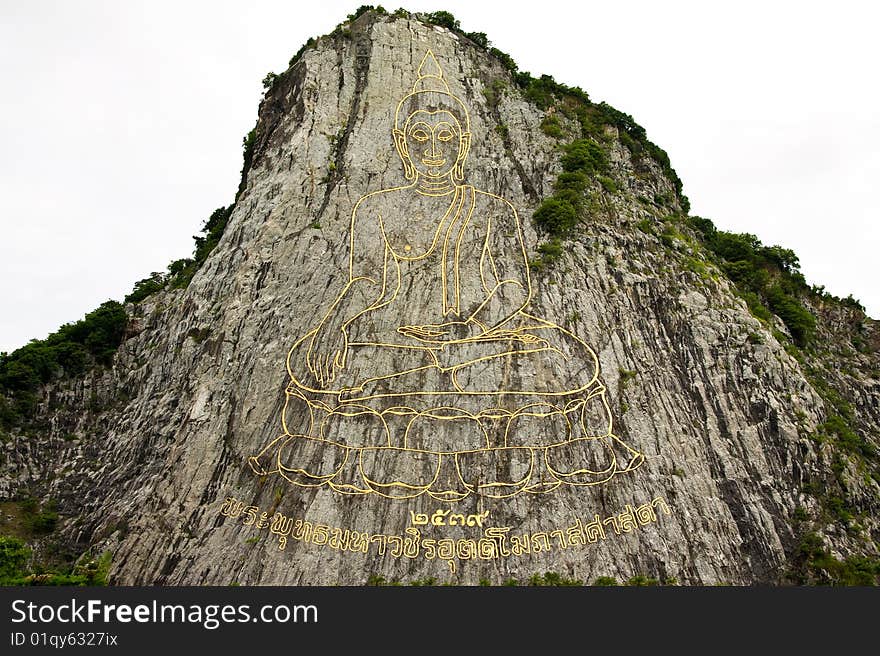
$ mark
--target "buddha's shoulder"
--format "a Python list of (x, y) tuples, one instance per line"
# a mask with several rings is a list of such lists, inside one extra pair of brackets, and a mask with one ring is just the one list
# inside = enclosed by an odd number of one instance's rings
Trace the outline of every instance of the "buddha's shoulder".
[[(396, 207), (404, 203), (408, 204), (412, 202), (413, 194), (411, 187), (397, 187), (374, 191), (360, 198), (354, 207), (356, 212), (369, 212), (374, 209)], [(515, 216), (516, 212), (514, 206), (504, 198), (495, 194), (475, 188), (473, 188), (475, 205), (484, 211), (488, 211), (497, 216), (501, 214)]]
[(496, 219), (503, 217), (515, 218), (517, 215), (515, 208), (507, 199), (492, 193), (474, 188), (475, 204), (475, 210), (479, 209), (483, 213)]
[(400, 210), (412, 204), (415, 195), (410, 187), (397, 187), (377, 190), (367, 194), (360, 198), (355, 205), (354, 210), (356, 214), (383, 215), (388, 215), (395, 210)]
[(479, 203), (485, 206), (514, 211), (513, 205), (506, 199), (500, 196), (480, 189), (474, 188), (475, 199), (477, 203)]
[(356, 211), (363, 211), (392, 202), (394, 198), (401, 197), (400, 189), (392, 188), (394, 189), (383, 189), (371, 192), (361, 197), (355, 205)]

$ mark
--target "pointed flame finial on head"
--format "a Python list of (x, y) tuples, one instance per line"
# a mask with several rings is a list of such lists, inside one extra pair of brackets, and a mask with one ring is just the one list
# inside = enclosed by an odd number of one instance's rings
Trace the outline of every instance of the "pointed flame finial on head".
[(417, 78), (410, 93), (400, 100), (395, 111), (393, 131), (395, 146), (403, 162), (406, 180), (415, 180), (419, 174), (410, 156), (407, 140), (407, 131), (410, 119), (421, 111), (431, 116), (443, 112), (449, 114), (444, 119), (448, 125), (456, 124), (455, 129), (458, 133), (459, 146), (456, 160), (452, 169), (444, 174), (437, 173), (438, 169), (433, 173), (424, 173), (429, 177), (439, 177), (450, 174), (453, 182), (457, 184), (463, 182), (464, 178), (463, 168), (471, 143), (470, 123), (467, 109), (460, 99), (451, 93), (443, 72), (432, 51), (427, 50), (417, 69)]
[(422, 60), (418, 68), (418, 77), (413, 86), (413, 92), (426, 91), (433, 91), (449, 93), (449, 89), (443, 75), (443, 72), (432, 51), (428, 50)]

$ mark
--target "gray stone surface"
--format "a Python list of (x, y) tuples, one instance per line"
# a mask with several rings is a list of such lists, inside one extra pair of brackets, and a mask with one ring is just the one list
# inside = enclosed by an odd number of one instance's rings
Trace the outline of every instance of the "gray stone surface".
[[(112, 369), (51, 390), (45, 404), (54, 425), (50, 434), (8, 442), (0, 490), (5, 496), (33, 486), (61, 502), (64, 534), (73, 544), (113, 553), (112, 581), (124, 584), (362, 584), (372, 575), (408, 580), (425, 577), (468, 583), (555, 571), (587, 580), (606, 575), (622, 579), (641, 573), (691, 584), (771, 582), (783, 575), (795, 537), (792, 516), (797, 506), (813, 509), (817, 501), (801, 492), (801, 483), (828, 468), (828, 455), (807, 436), (823, 418), (823, 407), (800, 365), (750, 312), (722, 277), (686, 271), (689, 245), (679, 240), (670, 248), (635, 226), (641, 220), (660, 221), (665, 210), (637, 199), (675, 192), (657, 165), (637, 165), (619, 141), (611, 152), (612, 174), (622, 189), (613, 195), (596, 184), (589, 216), (559, 263), (534, 279), (533, 312), (568, 328), (596, 351), (618, 435), (646, 456), (642, 467), (603, 484), (497, 501), (468, 497), (455, 512), (488, 513), (487, 526), (511, 527), (510, 534), (565, 529), (578, 517), (586, 523), (662, 497), (672, 512), (627, 532), (590, 544), (528, 555), (455, 561), (455, 573), (445, 560), (344, 551), (291, 539), (282, 552), (268, 531), (219, 514), (225, 498), (234, 497), (263, 511), (370, 534), (405, 535), (413, 515), (450, 507), (428, 497), (410, 501), (341, 495), (326, 488), (302, 488), (253, 474), (246, 460), (281, 432), (280, 420), (288, 379), (284, 361), (290, 348), (326, 312), (348, 275), (348, 230), (352, 205), (366, 192), (402, 184), (402, 168), (390, 137), (394, 107), (412, 85), (416, 66), (430, 47), (444, 70), (451, 89), (469, 105), (473, 143), (467, 166), (467, 182), (508, 200), (518, 209), (530, 255), (540, 241), (530, 216), (559, 173), (557, 142), (539, 129), (544, 113), (508, 87), (494, 108), (482, 92), (495, 80), (510, 80), (500, 64), (455, 34), (411, 20), (363, 18), (349, 34), (323, 39), (280, 79), (261, 105), (254, 164), (220, 243), (187, 289), (157, 294), (142, 304)], [(425, 526), (420, 538), (480, 537), (473, 528)], [(877, 426), (877, 380), (865, 383), (860, 412)], [(846, 553), (848, 539), (844, 532), (828, 537), (838, 553)], [(865, 497), (876, 498), (876, 481), (865, 480)], [(506, 124), (506, 139), (495, 128)]]

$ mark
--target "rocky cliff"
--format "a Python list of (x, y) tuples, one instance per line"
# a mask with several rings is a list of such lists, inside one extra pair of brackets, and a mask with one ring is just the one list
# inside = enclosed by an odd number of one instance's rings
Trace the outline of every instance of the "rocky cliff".
[[(39, 430), (11, 429), (5, 444), (0, 495), (55, 500), (61, 519), (54, 541), (75, 553), (112, 553), (111, 581), (120, 584), (362, 584), (369, 579), (503, 582), (549, 571), (580, 580), (642, 576), (688, 584), (833, 581), (849, 570), (876, 572), (879, 492), (876, 453), (880, 424), (878, 331), (857, 307), (812, 294), (804, 302), (818, 323), (808, 345), (799, 346), (781, 316), (756, 317), (735, 282), (686, 214), (686, 201), (662, 151), (647, 146), (622, 122), (596, 120), (600, 110), (581, 91), (518, 77), (507, 60), (479, 38), (407, 13), (388, 15), (370, 11), (308, 45), (268, 87), (249, 145), (241, 189), (218, 243), (184, 289), (165, 288), (127, 307), (128, 327), (111, 366), (45, 386), (39, 394)], [(531, 290), (528, 312), (580, 340), (595, 352), (614, 437), (643, 457), (628, 470), (618, 455), (616, 475), (544, 491), (522, 489), (502, 498), (475, 492), (453, 502), (431, 495), (351, 494), (321, 478), (328, 450), (305, 453), (299, 482), (247, 461), (284, 432), (281, 415), (293, 387), (286, 363), (291, 347), (327, 314), (350, 278), (352, 208), (366, 193), (408, 185), (392, 132), (397, 104), (412, 92), (428, 50), (442, 70), (443, 82), (469, 113), (470, 148), (463, 173), (467, 186), (507, 202), (518, 214)], [(533, 216), (544, 200), (559, 194), (572, 142), (595, 143), (597, 160), (582, 170), (577, 226), (562, 230)], [(532, 386), (550, 390), (562, 373), (558, 367), (528, 369)], [(456, 423), (437, 421), (431, 439), (455, 443)], [(533, 465), (569, 457), (533, 449)], [(428, 316), (433, 311), (427, 298), (423, 308), (410, 299), (407, 311)], [(387, 482), (419, 464), (386, 467)], [(492, 461), (475, 475), (488, 481), (501, 464)], [(368, 262), (379, 242), (359, 251)], [(479, 285), (464, 272), (461, 289)], [(523, 373), (515, 357), (505, 372)]]

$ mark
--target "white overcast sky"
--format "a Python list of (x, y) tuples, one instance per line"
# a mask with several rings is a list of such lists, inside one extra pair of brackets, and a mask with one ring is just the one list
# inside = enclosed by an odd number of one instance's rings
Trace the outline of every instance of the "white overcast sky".
[[(309, 36), (325, 34), (361, 3), (355, 0), (220, 2), (29, 1), (0, 0), (0, 351), (11, 350), (80, 317), (108, 298), (120, 300), (137, 280), (192, 252), (192, 237), (213, 209), (233, 201), (241, 165), (241, 138), (254, 125), (265, 73), (284, 71), (291, 56)], [(712, 218), (723, 229), (754, 232), (766, 243), (788, 246), (798, 253), (807, 279), (842, 297), (852, 292), (875, 318), (880, 316), (880, 227), (880, 113), (878, 11), (866, 2), (616, 2), (411, 0), (404, 5), (410, 11), (450, 10), (468, 31), (481, 31), (532, 74), (546, 73), (632, 115), (669, 154), (691, 200), (693, 213)]]

